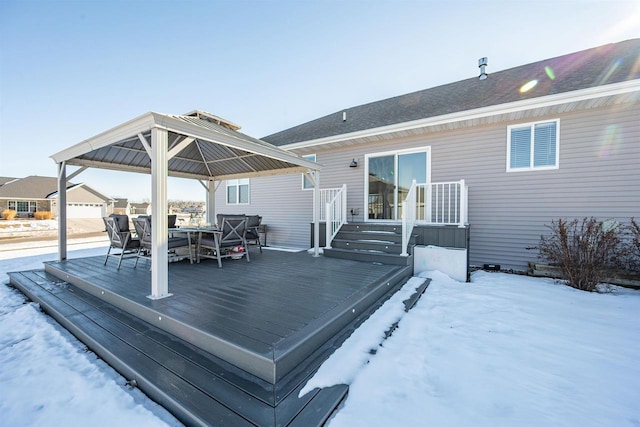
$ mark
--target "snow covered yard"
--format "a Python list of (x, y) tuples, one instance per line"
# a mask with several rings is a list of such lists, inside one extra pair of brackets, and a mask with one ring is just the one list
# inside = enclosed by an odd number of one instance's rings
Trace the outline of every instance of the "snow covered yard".
[[(471, 284), (457, 282), (438, 272), (429, 272), (433, 281), (415, 308), (405, 315), (402, 303), (413, 291), (414, 278), (352, 335), (309, 382), (308, 388), (346, 382), (351, 385), (346, 403), (330, 422), (330, 426), (546, 426), (640, 426), (640, 321), (640, 292), (614, 287), (610, 294), (590, 294), (559, 285), (550, 280), (476, 271)], [(94, 425), (178, 425), (177, 421), (135, 389), (129, 389), (122, 378), (31, 303), (26, 304), (22, 294), (0, 284), (0, 409), (3, 425), (85, 425), (88, 419)], [(42, 261), (55, 259), (54, 248), (0, 253), (0, 283), (9, 282), (5, 272), (40, 268)], [(70, 257), (87, 256), (106, 253), (104, 247), (70, 251)], [(384, 331), (399, 319), (399, 327), (389, 339), (383, 341)]]
[[(556, 283), (552, 280), (478, 271), (473, 275), (471, 284), (456, 282), (435, 271), (427, 275), (434, 280), (417, 306), (403, 318), (394, 334), (379, 347), (376, 356), (364, 355), (370, 362), (354, 373), (352, 359), (363, 356), (362, 336), (356, 349), (349, 349), (349, 340), (325, 365), (311, 383), (328, 384), (347, 381), (351, 383), (347, 402), (331, 422), (330, 427), (380, 425), (433, 426), (640, 426), (640, 321), (640, 292), (616, 287), (608, 294), (585, 293)], [(350, 364), (351, 371), (345, 379), (342, 366)], [(381, 336), (372, 330), (372, 343)], [(365, 334), (366, 324), (357, 333)]]

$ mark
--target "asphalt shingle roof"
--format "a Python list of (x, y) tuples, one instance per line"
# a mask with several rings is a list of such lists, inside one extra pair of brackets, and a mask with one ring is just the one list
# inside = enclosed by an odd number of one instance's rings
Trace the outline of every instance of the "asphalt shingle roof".
[[(640, 39), (634, 39), (606, 45), (489, 74), (488, 79), (480, 80), (476, 77), (379, 101), (340, 110), (334, 113), (262, 138), (272, 144), (278, 146), (332, 136), (458, 112), (583, 89), (632, 80), (640, 78)], [(537, 79), (537, 85), (526, 93), (519, 90), (524, 84)], [(342, 120), (345, 111), (347, 120)]]
[[(30, 176), (0, 186), (0, 198), (7, 198), (12, 197), (24, 199), (45, 199), (50, 195), (57, 192), (57, 178), (52, 177)], [(67, 189), (75, 186), (77, 184), (67, 183)]]
[(7, 177), (0, 177), (0, 186), (1, 186), (7, 183), (16, 179), (17, 178)]

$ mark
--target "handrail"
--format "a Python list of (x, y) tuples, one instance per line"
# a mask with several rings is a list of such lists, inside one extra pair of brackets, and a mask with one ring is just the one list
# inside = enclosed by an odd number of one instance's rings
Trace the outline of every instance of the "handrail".
[(414, 179), (405, 199), (402, 203), (402, 251), (401, 256), (408, 256), (408, 244), (416, 222), (417, 206), (416, 188), (417, 186), (416, 181)]
[(347, 188), (345, 183), (326, 204), (325, 212), (326, 226), (326, 233), (325, 248), (331, 248), (331, 243), (333, 239), (337, 234), (342, 225), (346, 224), (347, 218)]

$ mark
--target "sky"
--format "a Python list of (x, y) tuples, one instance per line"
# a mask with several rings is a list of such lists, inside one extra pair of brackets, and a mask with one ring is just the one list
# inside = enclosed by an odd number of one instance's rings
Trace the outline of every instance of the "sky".
[[(553, 1), (488, 0), (466, 1), (254, 1), (120, 1), (57, 1), (1, 0), (0, 5), (0, 176), (21, 177), (32, 175), (56, 176), (56, 165), (48, 156), (149, 111), (180, 114), (196, 109), (208, 111), (242, 126), (243, 133), (259, 138), (350, 107), (476, 76), (479, 57), (488, 57), (488, 73), (613, 42), (640, 37), (640, 1), (557, 0)], [(150, 200), (151, 180), (148, 175), (95, 170), (84, 171), (72, 181), (85, 183), (111, 197), (126, 197), (133, 201)], [(194, 180), (170, 179), (168, 191), (169, 200), (205, 200), (204, 188)]]
[[(419, 274), (433, 280), (412, 310), (404, 312), (404, 302), (424, 280), (414, 276), (337, 349), (305, 386), (300, 395), (315, 388), (347, 383), (350, 389), (345, 403), (329, 422), (329, 427), (390, 426), (465, 426), (482, 427), (525, 426), (637, 427), (640, 423), (640, 364), (640, 323), (634, 321), (640, 308), (640, 291), (611, 286), (606, 293), (585, 292), (555, 283), (552, 279), (479, 271), (473, 272), (470, 283), (457, 282), (437, 270)], [(179, 426), (175, 418), (136, 389), (126, 386), (126, 380), (49, 317), (43, 314), (35, 303), (27, 303), (22, 293), (5, 285), (8, 271), (42, 268), (42, 262), (56, 259), (55, 247), (0, 251), (0, 412), (5, 427), (50, 425), (85, 426), (89, 418), (93, 427), (125, 425), (154, 426)], [(70, 258), (104, 255), (106, 248), (87, 241), (76, 241), (69, 253)], [(398, 326), (387, 340), (385, 333), (394, 323)]]

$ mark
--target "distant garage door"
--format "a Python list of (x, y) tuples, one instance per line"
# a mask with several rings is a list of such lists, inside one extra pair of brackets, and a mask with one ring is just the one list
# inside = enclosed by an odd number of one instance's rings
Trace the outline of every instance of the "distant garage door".
[(89, 203), (85, 204), (81, 203), (69, 203), (67, 207), (67, 218), (100, 218), (106, 216), (105, 211), (104, 205), (100, 204), (93, 204)]

